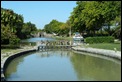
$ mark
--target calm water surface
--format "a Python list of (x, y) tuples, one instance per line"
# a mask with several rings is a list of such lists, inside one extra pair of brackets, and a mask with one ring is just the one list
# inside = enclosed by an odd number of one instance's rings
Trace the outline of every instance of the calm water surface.
[(35, 38), (31, 38), (22, 40), (22, 42), (35, 42), (43, 40), (50, 40), (48, 41), (52, 40), (56, 40), (52, 38), (39, 37), (33, 37)]
[(32, 53), (26, 54), (17, 58), (15, 58), (8, 66), (5, 75), (8, 81), (57, 81), (77, 81), (81, 80), (82, 81), (112, 81), (117, 80), (115, 81), (121, 80), (121, 62), (113, 59), (110, 60), (104, 59), (97, 57), (90, 56), (86, 54), (77, 54), (71, 51), (59, 50), (53, 50), (55, 51), (42, 52), (40, 51)]

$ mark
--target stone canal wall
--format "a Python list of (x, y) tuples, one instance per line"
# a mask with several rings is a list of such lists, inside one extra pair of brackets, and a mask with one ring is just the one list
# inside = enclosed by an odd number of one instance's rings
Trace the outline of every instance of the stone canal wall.
[(4, 73), (5, 75), (5, 71), (9, 63), (15, 58), (23, 55), (27, 53), (36, 51), (36, 49), (24, 49), (26, 50), (13, 54), (12, 54), (9, 56), (4, 57), (1, 61), (1, 81), (6, 81), (5, 78)]
[(81, 48), (83, 47), (72, 47), (73, 50), (77, 51), (90, 53), (97, 54), (110, 57), (115, 58), (121, 60), (121, 52), (119, 51), (110, 50), (100, 49), (87, 47), (85, 48), (86, 47)]

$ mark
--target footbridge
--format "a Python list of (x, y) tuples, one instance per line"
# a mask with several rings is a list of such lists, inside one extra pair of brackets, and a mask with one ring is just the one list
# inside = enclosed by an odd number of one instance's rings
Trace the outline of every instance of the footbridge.
[(36, 44), (37, 48), (37, 50), (42, 50), (55, 49), (62, 49), (60, 48), (65, 49), (69, 49), (73, 46), (71, 41), (61, 40), (51, 41), (47, 41), (49, 40), (45, 41), (41, 40), (42, 41), (38, 41)]

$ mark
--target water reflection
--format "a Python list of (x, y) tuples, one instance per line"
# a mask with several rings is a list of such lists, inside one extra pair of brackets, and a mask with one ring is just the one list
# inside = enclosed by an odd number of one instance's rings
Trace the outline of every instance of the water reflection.
[(55, 80), (62, 81), (79, 81), (77, 80), (86, 81), (106, 81), (110, 80), (112, 81), (117, 80), (121, 80), (121, 64), (118, 64), (112, 61), (104, 59), (97, 57), (75, 53), (69, 50), (70, 51), (60, 50), (55, 50), (51, 51), (43, 51), (26, 54), (13, 60), (9, 65), (6, 71), (5, 76), (6, 76), (8, 81), (23, 81), (21, 80), (28, 81), (57, 81)]
[[(57, 56), (64, 57), (68, 57), (72, 55), (71, 52), (71, 51), (64, 50), (56, 51), (58, 50), (55, 50), (51, 51), (40, 51), (36, 53), (37, 56), (40, 57), (38, 56), (43, 57), (49, 57), (54, 56), (55, 53), (55, 57), (57, 55)], [(57, 53), (57, 52), (58, 52), (59, 53)]]
[(114, 63), (108, 60), (103, 59), (96, 57), (98, 58), (90, 56), (87, 55), (75, 54), (71, 57), (71, 61), (77, 74), (78, 79), (83, 81), (84, 80), (85, 80), (89, 81), (87, 80), (93, 81), (91, 80), (96, 81), (110, 81), (119, 80), (120, 82), (121, 78), (121, 65)]
[[(12, 74), (15, 78), (17, 76), (14, 76), (14, 73), (16, 73), (18, 66), (21, 65), (22, 62), (24, 62), (24, 57), (28, 56), (26, 55), (24, 55), (18, 58), (15, 58), (15, 59), (11, 61), (14, 62), (10, 64), (7, 66), (11, 68), (8, 69), (10, 70), (7, 70), (6, 74), (5, 72), (6, 77), (10, 77)], [(9, 66), (13, 66), (11, 67)]]
[(47, 40), (51, 41), (56, 39), (51, 38), (39, 37), (34, 37), (36, 38), (31, 38), (22, 40), (22, 42), (35, 42), (43, 40)]

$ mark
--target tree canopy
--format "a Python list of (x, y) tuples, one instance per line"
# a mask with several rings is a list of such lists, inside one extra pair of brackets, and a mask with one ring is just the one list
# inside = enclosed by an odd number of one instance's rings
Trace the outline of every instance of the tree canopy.
[(78, 1), (76, 2), (77, 6), (73, 9), (73, 13), (72, 11), (70, 18), (69, 16), (70, 23), (71, 21), (71, 26), (74, 32), (75, 31), (80, 31), (78, 32), (88, 31), (86, 32), (92, 31), (94, 32), (101, 29), (104, 24), (107, 24), (108, 28), (108, 32), (110, 35), (110, 22), (116, 18), (116, 17), (120, 16), (121, 12), (120, 13), (121, 9), (121, 2), (119, 1)]
[(6, 43), (10, 43), (10, 42), (14, 44), (15, 43), (11, 41), (15, 40), (13, 41), (17, 40), (18, 42), (18, 39), (28, 38), (30, 36), (31, 32), (36, 31), (37, 30), (36, 25), (30, 22), (25, 23), (23, 22), (24, 20), (23, 16), (14, 12), (13, 10), (9, 9), (1, 8), (1, 43), (3, 43), (7, 41), (9, 41)]

